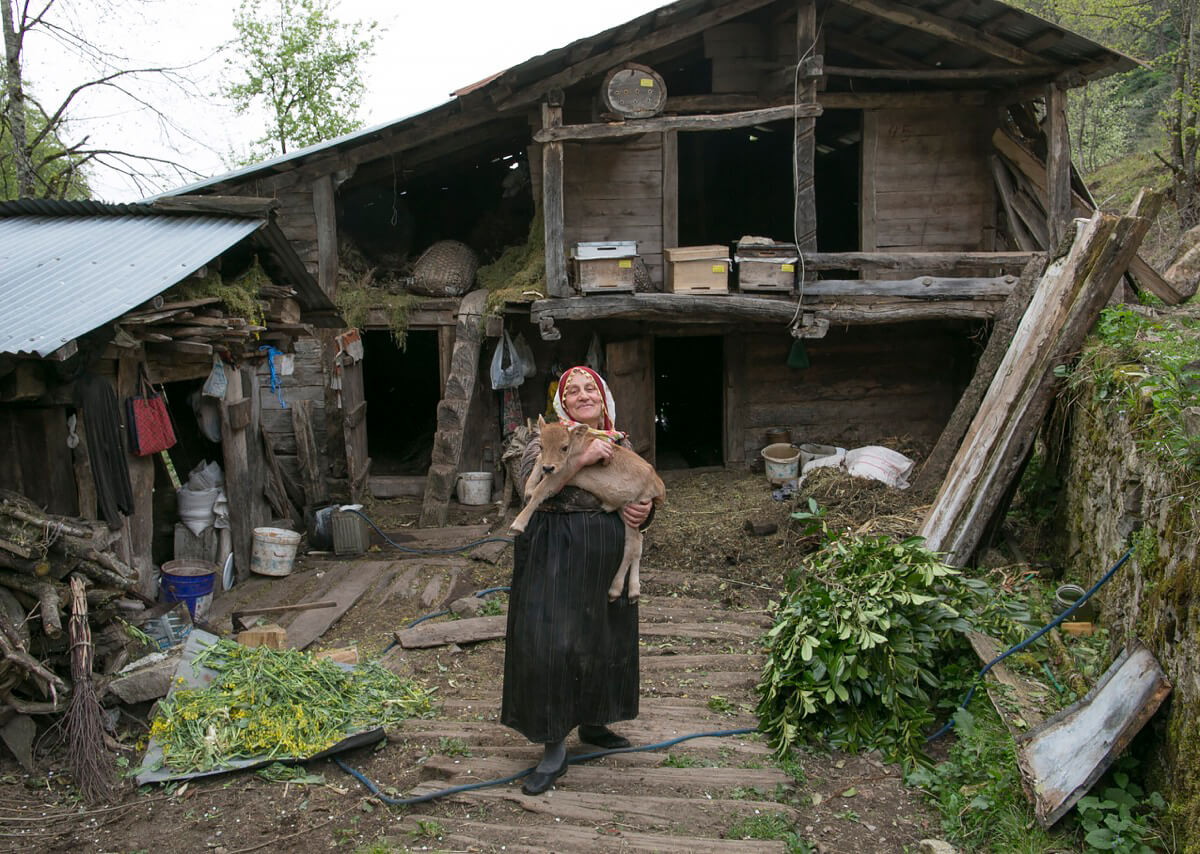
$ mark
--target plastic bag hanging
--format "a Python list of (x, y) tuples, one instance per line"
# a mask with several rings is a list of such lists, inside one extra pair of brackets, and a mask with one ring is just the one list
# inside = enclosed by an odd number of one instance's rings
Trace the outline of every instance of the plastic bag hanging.
[(224, 363), (218, 355), (214, 355), (212, 367), (208, 376), (202, 388), (202, 395), (219, 399), (224, 399), (227, 388), (227, 380)]
[(604, 355), (603, 346), (598, 334), (593, 333), (591, 339), (585, 359), (584, 364), (602, 376), (604, 373)]
[(276, 396), (282, 409), (287, 409), (287, 404), (283, 396), (281, 384), (277, 376), (275, 369), (275, 357), (283, 355), (279, 350), (272, 346), (268, 345), (261, 345), (258, 349), (261, 351), (266, 351), (270, 385), (272, 391)]
[(514, 340), (514, 345), (523, 365), (524, 375), (525, 378), (531, 378), (537, 373), (535, 358), (532, 349), (522, 333), (518, 333)]
[(523, 364), (514, 344), (508, 332), (504, 330), (500, 339), (497, 344), (492, 358), (490, 372), (492, 389), (497, 390), (519, 387), (525, 381), (525, 374)]

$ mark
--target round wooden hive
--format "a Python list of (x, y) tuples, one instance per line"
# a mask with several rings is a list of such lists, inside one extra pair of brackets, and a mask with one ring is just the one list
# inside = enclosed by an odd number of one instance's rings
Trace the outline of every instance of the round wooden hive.
[(607, 111), (627, 119), (648, 118), (660, 114), (665, 107), (667, 92), (664, 80), (658, 73), (646, 66), (633, 63), (627, 63), (611, 70), (605, 77), (600, 94), (601, 102)]
[(460, 296), (472, 289), (478, 267), (478, 256), (468, 245), (455, 240), (443, 240), (433, 244), (419, 257), (413, 268), (413, 280), (410, 291), (427, 296)]

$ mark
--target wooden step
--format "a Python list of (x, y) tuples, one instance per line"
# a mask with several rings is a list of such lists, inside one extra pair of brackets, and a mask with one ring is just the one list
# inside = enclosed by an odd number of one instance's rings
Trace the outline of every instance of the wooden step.
[[(514, 825), (435, 816), (427, 814), (412, 814), (404, 818), (401, 827), (411, 834), (425, 821), (426, 826), (435, 824), (448, 832), (437, 839), (421, 843), (443, 850), (450, 844), (457, 850), (488, 851), (523, 852), (548, 852), (643, 851), (665, 854), (693, 854), (697, 852), (712, 852), (718, 854), (776, 854), (785, 850), (784, 842), (753, 840), (734, 840), (644, 833), (617, 827), (600, 829), (581, 827), (564, 822), (547, 825)], [(412, 845), (413, 837), (409, 835), (401, 845)]]
[[(595, 762), (573, 764), (568, 771), (572, 785), (577, 790), (599, 790), (616, 782), (625, 787), (641, 785), (656, 793), (703, 793), (726, 792), (734, 788), (755, 789), (769, 796), (780, 786), (790, 788), (794, 782), (786, 773), (774, 768), (662, 767), (665, 754), (618, 754), (622, 757), (645, 755), (656, 756), (659, 765), (641, 766), (602, 764)], [(530, 760), (511, 757), (462, 757), (432, 756), (422, 765), (422, 774), (442, 788), (507, 777), (529, 768)]]
[(654, 654), (649, 651), (643, 651), (639, 657), (641, 671), (674, 670), (694, 670), (701, 671), (709, 668), (713, 670), (730, 671), (742, 669), (757, 675), (761, 671), (766, 659), (765, 655), (749, 654)]
[(750, 641), (757, 641), (764, 635), (764, 628), (733, 623), (703, 622), (675, 622), (653, 623), (641, 622), (639, 626), (640, 637), (672, 637), (706, 639), (738, 639)]

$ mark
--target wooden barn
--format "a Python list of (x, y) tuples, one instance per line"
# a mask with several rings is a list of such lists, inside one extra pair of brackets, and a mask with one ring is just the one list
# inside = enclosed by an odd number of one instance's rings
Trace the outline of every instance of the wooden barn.
[[(556, 368), (598, 358), (619, 402), (619, 425), (659, 468), (748, 465), (756, 460), (769, 428), (788, 428), (794, 441), (854, 446), (894, 439), (919, 450), (931, 448), (969, 378), (990, 323), (1031, 255), (1058, 244), (1073, 217), (1093, 204), (1070, 163), (1065, 92), (1138, 62), (997, 0), (682, 0), (458, 90), (442, 106), (185, 188), (176, 195), (240, 195), (277, 199), (280, 225), (326, 293), (340, 305), (359, 304), (354, 355), (331, 331), (322, 338), (326, 374), (286, 378), (284, 392), (310, 397), (325, 440), (324, 472), (338, 494), (424, 494), (423, 525), (443, 525), (458, 472), (502, 469), (502, 399), (491, 390), (488, 365), (502, 329), (525, 338), (536, 364), (517, 394), (524, 417), (542, 412)], [(478, 291), (439, 293), (428, 279), (427, 251), (464, 243), (481, 265)], [(1136, 282), (1157, 292), (1166, 286), (1146, 264), (1134, 263)], [(295, 440), (281, 423), (277, 451), (288, 455)]]
[[(40, 512), (100, 522), (88, 542), (89, 557), (40, 562), (71, 538), (21, 544), (7, 527), (0, 531), (0, 588), (21, 590), (48, 572), (55, 578), (78, 567), (115, 596), (126, 588), (153, 597), (157, 565), (180, 556), (218, 561), (220, 545), (215, 529), (181, 543), (175, 503), (176, 490), (194, 467), (209, 460), (222, 466), (230, 508), (225, 550), (232, 551), (238, 576), (248, 573), (253, 528), (280, 518), (299, 518), (304, 495), (289, 495), (260, 431), (265, 412), (280, 406), (270, 378), (305, 356), (304, 342), (313, 326), (344, 324), (272, 219), (273, 202), (241, 199), (196, 198), (127, 205), (34, 200), (0, 203), (0, 298), (5, 306), (0, 324), (0, 494), (5, 513)], [(153, 396), (162, 399), (176, 440), (165, 452), (132, 452), (129, 398)], [(200, 396), (213, 368), (219, 358), (223, 382), (208, 411)]]

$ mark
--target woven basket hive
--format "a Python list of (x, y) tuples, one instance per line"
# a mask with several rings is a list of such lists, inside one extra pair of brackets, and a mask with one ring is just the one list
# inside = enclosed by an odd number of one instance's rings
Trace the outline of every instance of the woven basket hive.
[(478, 256), (470, 247), (460, 241), (444, 240), (432, 244), (418, 259), (413, 268), (413, 280), (411, 291), (428, 296), (459, 296), (466, 293), (473, 287), (478, 264)]

